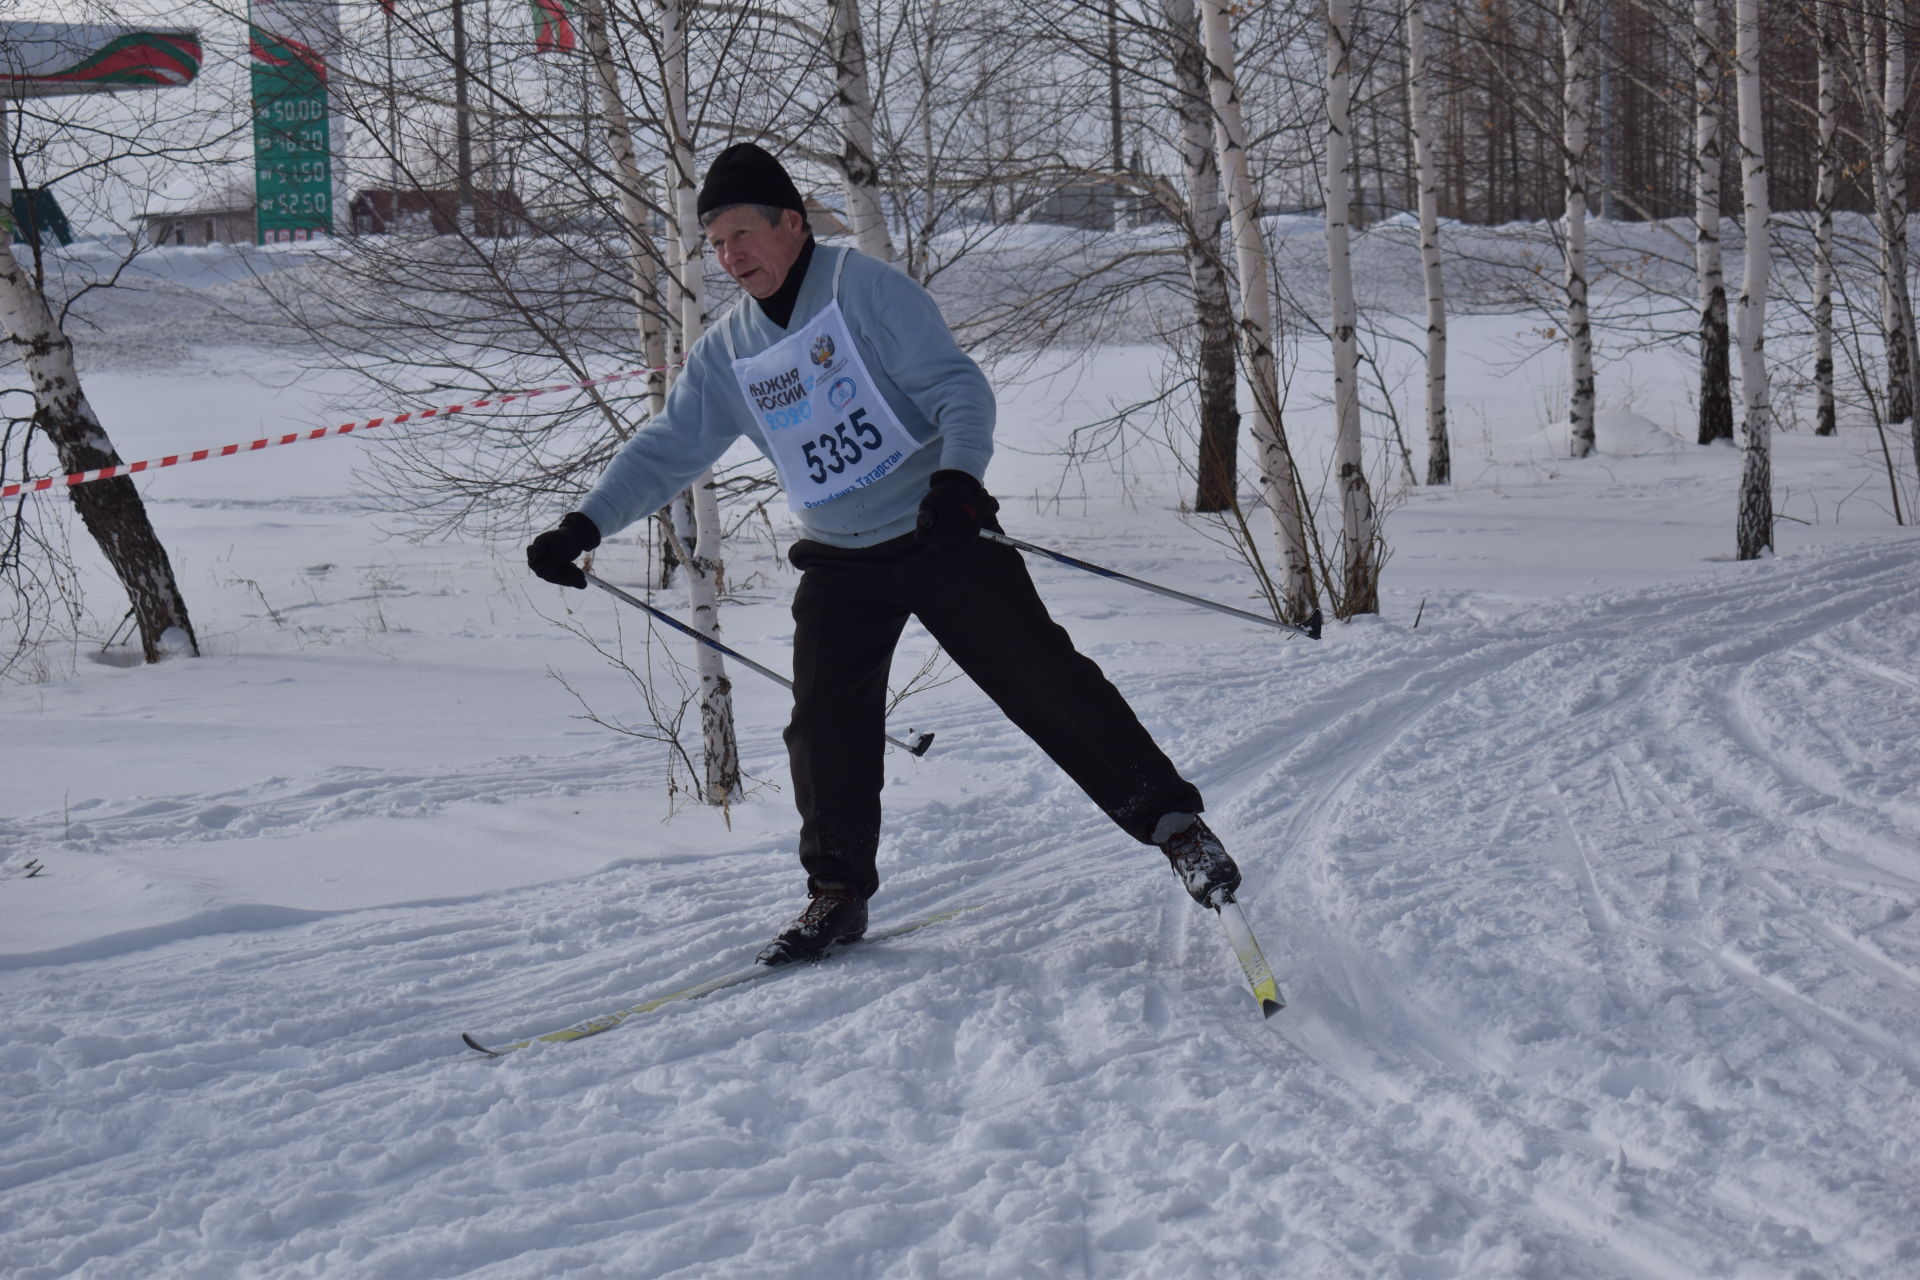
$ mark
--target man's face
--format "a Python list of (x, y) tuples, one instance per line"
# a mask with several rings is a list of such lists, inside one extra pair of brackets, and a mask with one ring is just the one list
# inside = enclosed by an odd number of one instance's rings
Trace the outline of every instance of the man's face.
[(807, 232), (801, 215), (796, 211), (783, 209), (779, 223), (770, 225), (754, 206), (737, 206), (722, 211), (708, 226), (705, 232), (721, 266), (746, 292), (757, 299), (767, 299), (779, 290), (806, 242)]

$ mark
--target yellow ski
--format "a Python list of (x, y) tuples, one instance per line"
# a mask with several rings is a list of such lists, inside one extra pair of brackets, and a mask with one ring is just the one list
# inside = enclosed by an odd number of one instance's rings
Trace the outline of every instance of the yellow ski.
[[(600, 1034), (672, 1003), (697, 999), (731, 987), (808, 968), (804, 963), (773, 966), (753, 964), (671, 992), (652, 997), (629, 1007), (593, 1017), (565, 1028), (502, 1046), (488, 1047), (464, 1032), (462, 1038), (468, 1048), (495, 1058), (536, 1044), (569, 1042)], [(862, 941), (880, 941), (897, 938), (976, 909), (970, 906), (944, 911), (868, 933)]]

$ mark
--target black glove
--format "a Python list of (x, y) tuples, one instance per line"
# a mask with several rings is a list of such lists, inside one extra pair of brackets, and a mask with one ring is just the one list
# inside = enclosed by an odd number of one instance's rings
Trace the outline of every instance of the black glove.
[(586, 574), (573, 562), (583, 553), (594, 550), (602, 541), (600, 531), (590, 518), (577, 511), (564, 515), (557, 527), (536, 536), (527, 548), (527, 563), (533, 573), (547, 582), (583, 589), (587, 586)]
[(927, 495), (920, 504), (916, 524), (916, 536), (920, 543), (936, 551), (952, 550), (968, 545), (977, 539), (984, 525), (988, 525), (1000, 505), (972, 475), (958, 470), (941, 470), (932, 475)]

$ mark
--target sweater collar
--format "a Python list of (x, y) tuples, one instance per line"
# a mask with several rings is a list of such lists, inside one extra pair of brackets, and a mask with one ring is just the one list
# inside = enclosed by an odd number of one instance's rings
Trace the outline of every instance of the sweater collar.
[(757, 305), (772, 322), (784, 330), (789, 325), (815, 248), (815, 239), (809, 235), (780, 288), (773, 294), (763, 299), (756, 299)]

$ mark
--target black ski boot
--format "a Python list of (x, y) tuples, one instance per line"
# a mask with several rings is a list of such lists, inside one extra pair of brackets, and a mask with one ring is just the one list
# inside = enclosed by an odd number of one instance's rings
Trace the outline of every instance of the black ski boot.
[(1200, 905), (1214, 909), (1225, 903), (1233, 903), (1241, 878), (1238, 867), (1221, 842), (1201, 818), (1194, 816), (1188, 825), (1158, 843), (1188, 892)]
[(764, 948), (757, 958), (758, 963), (770, 966), (824, 959), (836, 947), (859, 940), (866, 932), (868, 918), (867, 901), (828, 890), (814, 894), (805, 910)]

